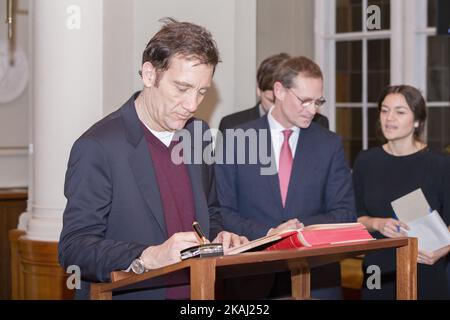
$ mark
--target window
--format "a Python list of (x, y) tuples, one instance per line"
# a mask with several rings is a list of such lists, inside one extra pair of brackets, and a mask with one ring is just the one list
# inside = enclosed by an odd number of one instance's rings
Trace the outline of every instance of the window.
[[(316, 31), (316, 59), (323, 69), (325, 80), (325, 95), (328, 101), (326, 113), (330, 119), (332, 129), (342, 136), (346, 154), (351, 166), (360, 151), (381, 144), (382, 140), (377, 130), (378, 116), (376, 102), (381, 89), (386, 85), (403, 83), (412, 85), (422, 90), (427, 101), (428, 117), (426, 140), (432, 148), (443, 150), (450, 145), (450, 89), (449, 77), (450, 37), (436, 36), (436, 20), (437, 0), (394, 1), (386, 0), (319, 0), (316, 4)], [(366, 8), (373, 5), (378, 9), (378, 23), (373, 31), (367, 19), (377, 14), (373, 11), (366, 12)]]
[(429, 0), (428, 3), (427, 39), (426, 83), (427, 92), (426, 96), (428, 108), (427, 139), (429, 145), (434, 149), (450, 151), (450, 69), (450, 37), (435, 35), (435, 30), (437, 23), (437, 0)]
[[(326, 37), (326, 41), (332, 43), (332, 49), (328, 53), (335, 55), (330, 59), (335, 62), (330, 65), (330, 70), (323, 71), (334, 75), (330, 82), (334, 87), (334, 95), (331, 99), (334, 110), (335, 129), (342, 137), (347, 158), (352, 165), (357, 155), (361, 150), (379, 144), (375, 127), (377, 116), (376, 102), (379, 93), (382, 88), (390, 83), (390, 43), (391, 37), (390, 24), (390, 0), (335, 0), (333, 10), (328, 10), (333, 16), (334, 24)], [(379, 28), (375, 30), (368, 28), (365, 17), (367, 6), (376, 5), (380, 10)]]

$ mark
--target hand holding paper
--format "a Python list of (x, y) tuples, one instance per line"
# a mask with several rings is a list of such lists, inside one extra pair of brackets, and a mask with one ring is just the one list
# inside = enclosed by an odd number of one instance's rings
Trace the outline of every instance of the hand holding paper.
[[(436, 251), (446, 246), (450, 245), (450, 232), (437, 211), (432, 211), (430, 214), (430, 207), (421, 189), (418, 189), (396, 200), (391, 203), (394, 210), (399, 219), (407, 223), (410, 229), (406, 234), (410, 237), (416, 237), (419, 241), (419, 250), (428, 252), (428, 259), (434, 259), (429, 255), (438, 256), (438, 252), (434, 253)], [(427, 261), (426, 255), (422, 255), (422, 261)]]
[(391, 238), (406, 237), (409, 229), (408, 225), (403, 222), (402, 221), (390, 218), (375, 218), (373, 224), (373, 228), (378, 231), (385, 236)]
[(448, 254), (450, 250), (450, 246), (446, 246), (433, 252), (428, 252), (423, 250), (419, 250), (418, 255), (418, 263), (426, 264), (429, 265), (433, 265), (440, 259)]

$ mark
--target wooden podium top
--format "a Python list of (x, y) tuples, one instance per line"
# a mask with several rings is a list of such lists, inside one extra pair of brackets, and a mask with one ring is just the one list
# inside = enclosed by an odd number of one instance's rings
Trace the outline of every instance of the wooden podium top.
[[(397, 254), (397, 259), (400, 259), (400, 272), (404, 271), (407, 277), (410, 270), (416, 264), (417, 254), (417, 239), (409, 238), (399, 238), (395, 239), (386, 239), (314, 248), (304, 248), (288, 250), (250, 252), (227, 256), (189, 259), (169, 266), (149, 271), (139, 275), (123, 272), (112, 272), (112, 283), (92, 284), (91, 297), (95, 299), (102, 299), (102, 293), (107, 300), (113, 290), (130, 288), (139, 283), (151, 279), (162, 277), (168, 274), (185, 269), (190, 269), (192, 287), (196, 281), (208, 286), (210, 291), (214, 288), (214, 283), (216, 279), (287, 271), (302, 270), (311, 268), (339, 261), (343, 259), (356, 256), (376, 250), (391, 248), (400, 248), (404, 250)], [(403, 265), (408, 266), (406, 270), (401, 269)]]
[(28, 194), (28, 192), (26, 188), (0, 188), (0, 200), (9, 200), (7, 201), (16, 200), (27, 200)]

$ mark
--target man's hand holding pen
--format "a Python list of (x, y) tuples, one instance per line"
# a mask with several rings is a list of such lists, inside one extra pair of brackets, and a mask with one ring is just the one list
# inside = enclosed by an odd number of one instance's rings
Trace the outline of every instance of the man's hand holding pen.
[[(145, 249), (140, 257), (144, 263), (146, 269), (154, 269), (166, 266), (170, 264), (176, 263), (181, 261), (180, 255), (180, 251), (198, 245), (209, 243), (209, 241), (205, 236), (197, 222), (194, 222), (193, 227), (196, 232), (181, 232), (173, 234), (170, 238), (160, 245), (152, 246)], [(231, 248), (248, 242), (247, 238), (225, 231), (221, 231), (213, 241), (215, 243), (221, 243), (225, 254)]]
[(190, 247), (195, 246), (201, 244), (196, 233), (194, 232), (180, 232), (172, 235), (170, 238), (160, 245), (152, 246), (149, 247), (144, 250), (141, 256), (141, 259), (144, 263), (146, 269), (154, 269), (162, 267), (179, 262), (181, 261), (180, 256), (180, 251)]

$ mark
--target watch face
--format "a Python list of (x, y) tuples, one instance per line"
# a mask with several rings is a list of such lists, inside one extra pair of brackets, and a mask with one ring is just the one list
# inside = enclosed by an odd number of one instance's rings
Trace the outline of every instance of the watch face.
[(139, 259), (135, 259), (132, 264), (131, 268), (134, 273), (138, 274), (142, 274), (145, 270), (145, 268), (141, 260)]

